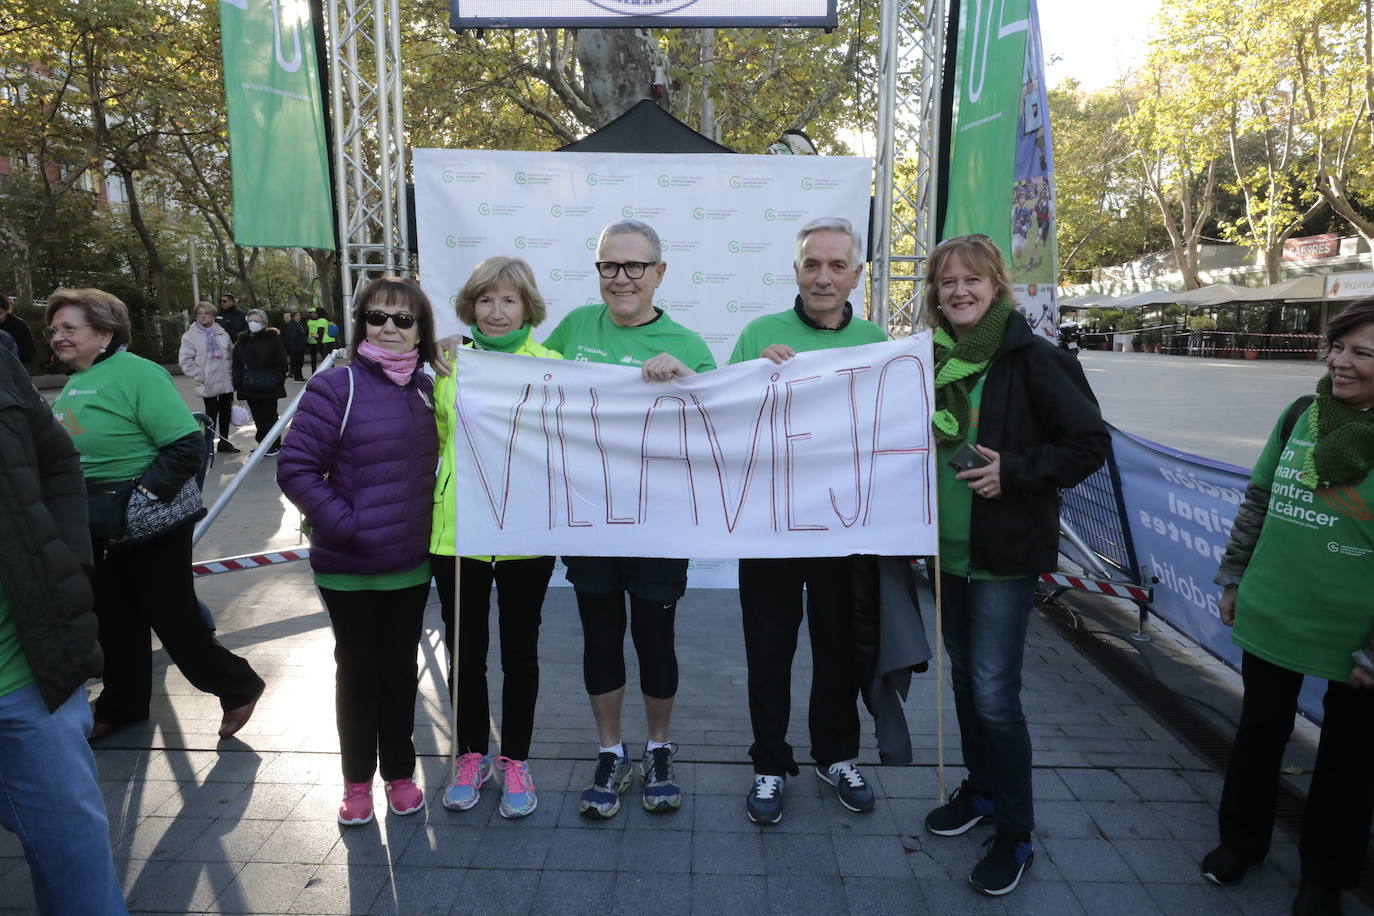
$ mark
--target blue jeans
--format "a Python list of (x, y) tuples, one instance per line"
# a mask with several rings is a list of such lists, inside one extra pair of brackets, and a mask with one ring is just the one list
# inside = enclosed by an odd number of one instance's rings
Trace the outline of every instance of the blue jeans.
[(1020, 697), (1024, 645), (1036, 579), (980, 580), (941, 574), (944, 642), (950, 660), (952, 683), (964, 759), (974, 793), (993, 800), (994, 820), (1000, 829), (1030, 832), (1034, 824), (1031, 778), (1031, 746)]
[(98, 784), (94, 756), (85, 738), (93, 720), (85, 687), (80, 687), (50, 715), (36, 685), (30, 685), (0, 697), (0, 823), (20, 838), (29, 864), (36, 900), (42, 914), (124, 914), (128, 912), (113, 864), (105, 805)]

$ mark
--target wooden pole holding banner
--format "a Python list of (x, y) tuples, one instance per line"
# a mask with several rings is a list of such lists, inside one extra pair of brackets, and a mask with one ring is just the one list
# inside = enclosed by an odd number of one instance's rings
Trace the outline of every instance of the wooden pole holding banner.
[[(450, 786), (456, 775), (456, 761), (459, 755), (458, 713), (459, 703), (459, 663), (461, 575), (461, 554), (459, 550), (458, 501), (457, 495), (456, 464), (457, 457), (455, 452), (455, 477), (452, 497), (454, 501), (454, 566), (452, 644), (449, 649), (451, 666), (450, 683), (451, 710), (450, 715), (450, 741), (451, 747), (448, 779)], [(458, 369), (456, 352), (449, 367), (454, 379), (454, 401), (453, 405), (454, 427), (450, 432), (451, 440), (448, 447), (456, 449), (457, 433)]]
[(935, 631), (936, 643), (934, 650), (936, 665), (937, 688), (936, 699), (937, 727), (937, 792), (940, 805), (946, 803), (944, 751), (945, 747), (943, 705), (944, 667), (943, 661), (941, 563), (938, 551), (933, 558), (933, 588), (935, 603)]

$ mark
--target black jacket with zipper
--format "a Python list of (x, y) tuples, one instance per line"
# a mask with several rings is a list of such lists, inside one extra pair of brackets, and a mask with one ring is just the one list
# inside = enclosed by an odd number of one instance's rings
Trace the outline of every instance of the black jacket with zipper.
[(987, 371), (979, 409), (977, 442), (1000, 453), (1002, 495), (995, 500), (973, 498), (970, 525), (970, 567), (998, 574), (1036, 574), (1057, 568), (1059, 489), (1075, 486), (1105, 463), (1111, 442), (1094, 395), (1076, 358), (1037, 336), (1018, 312), (1008, 319), (1002, 343)]

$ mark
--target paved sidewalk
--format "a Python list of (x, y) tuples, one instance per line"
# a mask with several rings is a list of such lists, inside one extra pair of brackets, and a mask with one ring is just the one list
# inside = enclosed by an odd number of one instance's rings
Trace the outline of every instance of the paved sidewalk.
[[(1287, 913), (1298, 861), (1292, 840), (1278, 833), (1270, 860), (1236, 888), (1216, 889), (1199, 878), (1197, 861), (1213, 845), (1220, 778), (1061, 638), (1037, 612), (1030, 627), (1024, 694), (1036, 759), (1037, 856), (1020, 889), (1006, 899), (979, 898), (966, 882), (988, 828), (951, 840), (925, 835), (918, 826), (938, 794), (935, 674), (916, 677), (907, 709), (918, 765), (908, 768), (879, 767), (867, 717), (861, 761), (880, 795), (876, 812), (848, 813), (808, 770), (787, 784), (785, 820), (771, 829), (751, 825), (742, 810), (750, 780), (746, 677), (736, 594), (731, 591), (690, 591), (678, 610), (681, 684), (673, 726), (687, 802), (677, 814), (650, 816), (640, 808), (637, 783), (616, 819), (593, 823), (576, 815), (576, 797), (591, 775), (595, 735), (580, 676), (580, 628), (570, 590), (550, 590), (541, 639), (542, 685), (531, 757), (540, 802), (532, 816), (511, 822), (496, 815), (498, 790), (489, 790), (475, 810), (455, 815), (437, 805), (446, 771), (447, 704), (439, 675), (437, 602), (427, 616), (417, 730), (428, 811), (347, 829), (334, 822), (341, 784), (333, 714), (331, 636), (304, 563), (199, 579), (198, 591), (215, 612), (224, 644), (246, 654), (269, 684), (256, 716), (236, 739), (217, 743), (218, 701), (193, 690), (159, 650), (153, 718), (106, 740), (97, 752), (119, 870), (134, 912), (299, 913), (871, 913), (1166, 914)], [(282, 503), (269, 466), (261, 467), (195, 554), (198, 560), (296, 543), (296, 513)], [(1225, 710), (1235, 705), (1237, 678), (1180, 642), (1158, 639), (1170, 683)], [(27, 869), (14, 837), (0, 831), (0, 910), (32, 908)], [(803, 631), (794, 674), (792, 742), (805, 760), (809, 646)], [(947, 685), (944, 689), (948, 788), (959, 780), (957, 731)], [(627, 745), (644, 740), (642, 705), (633, 694), (626, 708)], [(244, 459), (233, 455), (212, 471), (211, 494)], [(1130, 621), (1105, 609), (1094, 625), (1125, 632)], [(500, 671), (495, 631), (488, 669)], [(493, 690), (494, 728), (499, 734), (499, 690)], [(1310, 748), (1297, 744), (1291, 759), (1310, 759)], [(1348, 913), (1367, 912), (1348, 896)], [(631, 649), (629, 684), (638, 682)]]

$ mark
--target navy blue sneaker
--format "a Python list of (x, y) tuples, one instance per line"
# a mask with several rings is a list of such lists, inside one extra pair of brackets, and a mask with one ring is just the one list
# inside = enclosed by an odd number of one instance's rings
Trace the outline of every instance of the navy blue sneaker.
[(642, 806), (647, 812), (656, 813), (676, 810), (682, 807), (682, 792), (675, 779), (673, 763), (677, 748), (674, 743), (667, 746), (648, 750), (647, 746), (642, 762), (642, 775), (643, 787)]
[(970, 883), (977, 891), (990, 896), (1001, 896), (1009, 893), (1016, 888), (1025, 871), (1033, 863), (1034, 855), (1029, 833), (999, 830), (982, 845), (992, 847), (973, 870), (970, 876)]
[(610, 819), (621, 809), (620, 795), (628, 788), (633, 776), (633, 766), (628, 758), (619, 756), (613, 752), (599, 753), (597, 764), (592, 782), (581, 794), (579, 809), (581, 815), (592, 818)]
[(756, 824), (771, 825), (779, 823), (782, 818), (782, 796), (786, 777), (774, 775), (756, 774), (746, 801), (746, 812), (750, 821)]
[(939, 836), (958, 836), (965, 833), (993, 814), (993, 800), (985, 796), (977, 795), (969, 781), (965, 780), (955, 791), (947, 803), (930, 811), (925, 820), (925, 826), (928, 831)]
[(842, 805), (849, 810), (859, 813), (871, 812), (875, 806), (875, 794), (864, 778), (855, 760), (847, 760), (834, 763), (827, 767), (815, 766), (815, 774), (823, 781), (836, 787), (837, 796)]

